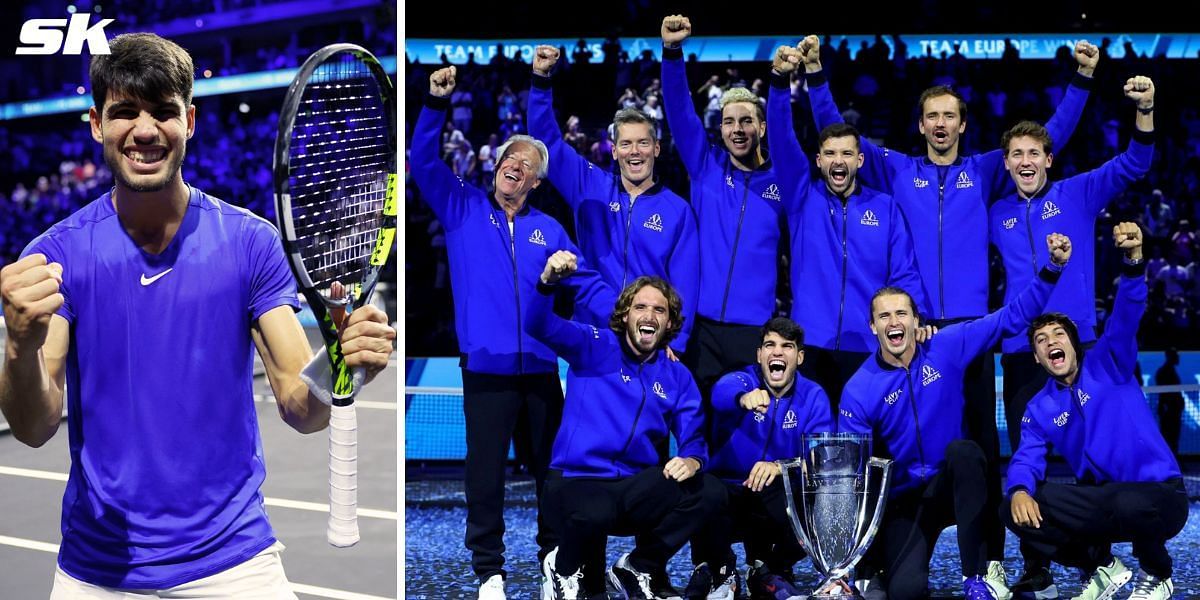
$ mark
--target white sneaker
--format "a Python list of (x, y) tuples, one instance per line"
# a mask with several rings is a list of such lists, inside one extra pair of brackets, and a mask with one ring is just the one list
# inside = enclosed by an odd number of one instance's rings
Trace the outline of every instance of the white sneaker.
[(479, 589), (478, 600), (507, 600), (504, 587), (505, 583), (504, 579), (499, 573), (492, 576), (482, 583)]
[(1128, 600), (1165, 600), (1171, 597), (1173, 590), (1173, 584), (1171, 578), (1159, 578), (1149, 574), (1140, 569), (1134, 583), (1134, 589)]
[(1007, 575), (1003, 565), (1000, 561), (989, 561), (986, 573), (984, 576), (984, 582), (990, 587), (994, 597), (998, 600), (1011, 600), (1013, 595), (1008, 586)]
[(1071, 600), (1110, 600), (1123, 586), (1129, 582), (1133, 574), (1118, 558), (1114, 557), (1109, 565), (1100, 567), (1086, 579), (1086, 586), (1079, 595)]
[(559, 574), (555, 568), (558, 547), (555, 547), (544, 559), (542, 568), (544, 580), (542, 591), (543, 600), (580, 600), (582, 593), (581, 587), (583, 577), (582, 566), (574, 573), (565, 577)]

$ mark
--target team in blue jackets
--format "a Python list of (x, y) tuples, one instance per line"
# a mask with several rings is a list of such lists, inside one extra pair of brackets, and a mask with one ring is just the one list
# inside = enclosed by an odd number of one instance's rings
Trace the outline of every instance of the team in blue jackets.
[(922, 345), (914, 340), (920, 316), (908, 293), (898, 288), (883, 288), (872, 298), (870, 327), (881, 349), (848, 381), (841, 401), (839, 431), (872, 434), (876, 443), (886, 445), (894, 459), (890, 495), (877, 544), (882, 544), (883, 577), (889, 599), (904, 600), (928, 596), (929, 557), (942, 529), (956, 524), (965, 595), (970, 600), (998, 598), (1007, 591), (983, 577), (988, 569), (983, 514), (986, 503), (985, 455), (977, 443), (966, 438), (962, 376), (970, 362), (997, 342), (1003, 334), (1023, 329), (1040, 313), (1071, 253), (1071, 241), (1055, 233), (1045, 239), (1052, 261), (1024, 292), (1003, 308), (982, 318), (947, 326)]
[[(494, 196), (463, 182), (440, 159), (440, 133), (455, 81), (456, 67), (446, 67), (431, 74), (428, 100), (414, 127), (410, 148), (411, 176), (445, 230), (454, 296), (456, 328), (461, 354), (467, 450), (464, 475), (467, 506), (466, 544), (472, 555), (472, 566), (481, 583), (480, 599), (504, 598), (504, 482), (508, 450), (520, 413), (527, 414), (533, 452), (531, 469), (541, 494), (563, 401), (555, 351), (524, 330), (522, 309), (537, 296), (536, 285), (548, 257), (558, 250), (577, 251), (560, 224), (525, 201), (545, 176), (548, 154), (544, 144), (528, 136), (514, 136), (497, 149)], [(539, 514), (539, 556), (544, 556), (556, 543), (556, 537)]]
[(722, 116), (720, 133), (724, 148), (711, 144), (700, 117), (696, 114), (686, 74), (681, 43), (692, 33), (689, 19), (676, 15), (665, 17), (661, 27), (663, 54), (661, 73), (664, 113), (682, 162), (690, 178), (690, 198), (704, 245), (700, 257), (700, 287), (696, 322), (685, 359), (705, 396), (720, 375), (751, 363), (760, 341), (758, 328), (776, 312), (777, 270), (787, 215), (782, 202), (784, 194), (777, 181), (777, 174), (766, 156), (760, 140), (765, 135), (765, 114), (760, 98), (745, 88), (732, 88), (721, 98)]
[[(667, 280), (681, 295), (684, 307), (682, 332), (671, 343), (677, 354), (683, 354), (692, 327), (699, 294), (699, 243), (695, 216), (687, 202), (654, 179), (654, 167), (660, 148), (654, 121), (638, 109), (622, 109), (614, 119), (613, 159), (620, 171), (616, 174), (596, 167), (581, 156), (565, 141), (555, 118), (550, 74), (558, 59), (559, 49), (543, 45), (536, 48), (532, 68), (533, 72), (528, 101), (529, 132), (546, 144), (550, 154), (549, 179), (574, 212), (576, 238), (589, 266), (598, 271), (611, 288), (620, 290), (639, 275), (655, 275)], [(599, 315), (576, 314), (576, 320), (601, 324), (606, 323), (612, 307), (606, 307)]]
[[(667, 282), (651, 275), (637, 278), (620, 293), (606, 329), (554, 316), (550, 296), (541, 295), (525, 306), (525, 328), (569, 363), (566, 400), (561, 428), (554, 443), (550, 475), (542, 507), (560, 527), (562, 544), (543, 559), (545, 598), (572, 598), (604, 592), (603, 583), (584, 576), (603, 564), (607, 535), (638, 535), (636, 546), (608, 570), (608, 581), (618, 590), (634, 598), (678, 597), (664, 571), (668, 560), (685, 544), (692, 533), (717, 512), (724, 510), (725, 491), (717, 479), (700, 471), (708, 461), (699, 391), (685, 366), (668, 358), (664, 350), (682, 326), (681, 298)], [(576, 257), (570, 252), (557, 252), (548, 259), (540, 278), (543, 283), (552, 284), (576, 271)], [(678, 443), (678, 454), (660, 467), (655, 445), (672, 433)]]
[[(1188, 517), (1188, 498), (1176, 459), (1160, 433), (1135, 373), (1137, 361), (1136, 331), (1145, 309), (1147, 290), (1142, 252), (1142, 234), (1136, 223), (1121, 223), (1114, 227), (1114, 243), (1124, 251), (1124, 270), (1119, 282), (1113, 309), (1097, 344), (1085, 351), (1079, 328), (1067, 314), (1053, 312), (1035, 319), (1026, 334), (1038, 364), (1051, 377), (1030, 401), (1022, 417), (1020, 442), (1008, 469), (1009, 498), (1000, 513), (1026, 546), (1045, 560), (1079, 568), (1091, 575), (1082, 597), (1101, 598), (1113, 596), (1134, 574), (1111, 554), (1111, 543), (1129, 541), (1140, 568), (1131, 599), (1167, 599), (1172, 593), (1172, 562), (1164, 543), (1181, 531)], [(1049, 448), (1057, 450), (1075, 474), (1076, 485), (1046, 482), (1046, 455)]]
[[(1064, 285), (1051, 298), (1048, 310), (1066, 313), (1078, 326), (1081, 342), (1087, 346), (1096, 340), (1094, 241), (1093, 233), (1097, 217), (1111, 201), (1149, 171), (1154, 152), (1153, 135), (1154, 86), (1148, 77), (1132, 77), (1124, 85), (1125, 94), (1137, 103), (1134, 133), (1125, 151), (1096, 169), (1056, 182), (1048, 182), (1048, 171), (1053, 161), (1050, 133), (1036, 123), (1022, 121), (1004, 133), (1002, 143), (1007, 153), (1006, 164), (1017, 189), (995, 203), (990, 210), (990, 236), (1004, 264), (1006, 275), (1006, 301), (1033, 277), (1039, 265), (1044, 263), (1045, 255), (1030, 243), (1051, 231), (1060, 231), (1077, 241), (1077, 261), (1063, 273)], [(1007, 335), (1002, 344), (1006, 389), (1029, 386), (1015, 394), (1005, 396), (1009, 430), (1015, 449), (1020, 417), (1029, 398), (1046, 380), (1046, 373), (1034, 363), (1032, 351), (1025, 335)]]
[(748, 581), (752, 594), (772, 597), (781, 591), (792, 597), (801, 593), (791, 581), (793, 564), (806, 555), (792, 531), (786, 512), (786, 499), (777, 462), (803, 455), (802, 435), (833, 431), (828, 397), (822, 387), (799, 374), (799, 366), (805, 359), (805, 331), (790, 318), (774, 317), (761, 328), (761, 344), (757, 352), (757, 364), (721, 376), (712, 392), (712, 423), (711, 460), (707, 470), (723, 482), (729, 497), (729, 510), (709, 521), (692, 540), (693, 561), (697, 565), (691, 581), (709, 581), (708, 597), (726, 598), (736, 587), (735, 558), (730, 546), (739, 533), (744, 545), (747, 565), (755, 566)]
[[(989, 284), (988, 205), (1013, 187), (1005, 173), (1004, 151), (1000, 149), (964, 157), (960, 152), (960, 137), (967, 127), (967, 103), (954, 88), (941, 85), (926, 89), (920, 96), (918, 128), (925, 140), (925, 156), (910, 156), (863, 140), (864, 163), (862, 177), (864, 183), (894, 196), (912, 227), (918, 266), (932, 310), (925, 318), (938, 326), (987, 314)], [(1001, 500), (999, 442), (995, 413), (994, 362), (990, 355), (979, 357), (968, 369), (964, 379), (969, 437), (979, 443), (987, 456), (989, 477), (987, 523), (989, 578), (998, 586), (1008, 580), (1003, 568), (1005, 530), (1001, 522), (993, 517)], [(1073, 48), (1078, 71), (1047, 125), (1058, 151), (1066, 144), (1079, 121), (1093, 83), (1092, 75), (1101, 55), (1097, 46), (1081, 40)], [(809, 35), (798, 45), (803, 55), (813, 116), (819, 129), (843, 121), (831, 94), (820, 60), (820, 40)], [(1009, 379), (1013, 370), (1006, 361), (1004, 393), (1006, 406), (1015, 390)], [(1091, 234), (1073, 237), (1079, 245)], [(1023, 590), (1023, 583), (1019, 580), (1013, 590)]]
[(844, 384), (877, 345), (874, 338), (861, 324), (869, 319), (869, 300), (876, 289), (893, 286), (908, 290), (923, 315), (930, 311), (916, 264), (912, 235), (902, 212), (892, 197), (861, 185), (856, 175), (864, 159), (857, 130), (841, 122), (822, 129), (816, 161), (821, 176), (814, 180), (810, 175), (809, 160), (804, 154), (794, 131), (789, 89), (789, 76), (803, 61), (799, 49), (785, 46), (778, 48), (773, 61), (768, 106), (768, 130), (781, 189), (786, 190), (785, 202), (789, 211), (792, 318), (804, 328), (809, 346), (804, 373), (823, 386), (833, 403), (834, 415)]

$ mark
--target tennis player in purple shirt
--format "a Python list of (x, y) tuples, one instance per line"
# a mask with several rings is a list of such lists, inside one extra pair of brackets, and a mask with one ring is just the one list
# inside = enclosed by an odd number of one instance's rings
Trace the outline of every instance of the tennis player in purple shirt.
[[(0, 269), (0, 294), (8, 332), (0, 378), (0, 406), (17, 440), (37, 448), (57, 433), (66, 400), (71, 467), (62, 507), (62, 539), (51, 599), (154, 597), (294, 598), (279, 559), (280, 546), (268, 522), (260, 489), (266, 472), (252, 394), (253, 348), (261, 355), (284, 422), (305, 433), (323, 430), (330, 416), (317, 385), (300, 375), (329, 369), (322, 355), (314, 357), (294, 311), (300, 306), (277, 232), (266, 220), (188, 186), (179, 171), (195, 124), (192, 59), (180, 46), (152, 34), (125, 34), (110, 40), (111, 55), (95, 55), (89, 68), (95, 105), (90, 111), (91, 130), (116, 181), (113, 189), (34, 239), (18, 261)], [(347, 364), (367, 369), (368, 381), (387, 365), (395, 335), (382, 311), (368, 305), (345, 319), (341, 341)]]

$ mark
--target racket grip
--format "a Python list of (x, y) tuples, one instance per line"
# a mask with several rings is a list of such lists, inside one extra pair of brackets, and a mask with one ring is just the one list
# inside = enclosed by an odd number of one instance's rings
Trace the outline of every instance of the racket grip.
[[(352, 403), (346, 406), (331, 405), (329, 449), (329, 478), (330, 510), (327, 532), (327, 541), (333, 546), (342, 548), (352, 546), (360, 540), (357, 519), (357, 422), (355, 405)], [(355, 373), (356, 386), (361, 383), (357, 369)]]

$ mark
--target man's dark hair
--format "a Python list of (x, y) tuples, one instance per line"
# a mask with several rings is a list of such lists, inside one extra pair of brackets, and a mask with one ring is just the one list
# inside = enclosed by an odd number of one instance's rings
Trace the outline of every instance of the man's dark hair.
[(804, 331), (801, 326), (789, 318), (785, 317), (773, 317), (764, 324), (760, 331), (760, 346), (769, 333), (775, 333), (786, 340), (797, 343), (798, 349), (803, 349), (804, 337)]
[(1080, 342), (1077, 326), (1073, 322), (1066, 314), (1059, 312), (1050, 312), (1041, 315), (1034, 319), (1030, 325), (1027, 334), (1028, 341), (1031, 349), (1035, 346), (1035, 336), (1037, 331), (1049, 325), (1056, 324), (1063, 327), (1076, 354), (1077, 360), (1081, 363), (1084, 349)]
[(626, 325), (624, 321), (632, 306), (634, 296), (643, 288), (648, 286), (659, 290), (667, 300), (670, 324), (662, 338), (663, 347), (678, 335), (682, 328), (685, 317), (682, 314), (682, 301), (680, 296), (666, 280), (655, 276), (640, 276), (623, 289), (619, 297), (609, 321), (609, 327), (620, 337), (624, 334)]
[(1006, 157), (1009, 152), (1009, 145), (1012, 139), (1019, 137), (1030, 137), (1037, 141), (1041, 144), (1044, 153), (1049, 154), (1052, 152), (1052, 140), (1047, 129), (1039, 123), (1033, 121), (1026, 120), (1017, 123), (1011, 128), (1003, 133), (1001, 139), (1001, 149)]
[(109, 41), (110, 55), (93, 55), (89, 70), (94, 106), (98, 112), (102, 112), (110, 90), (120, 95), (151, 102), (158, 102), (179, 95), (186, 107), (191, 105), (194, 67), (192, 59), (186, 50), (171, 41), (151, 33), (130, 33), (117, 36)]
[(848, 137), (853, 137), (857, 148), (861, 149), (860, 134), (856, 128), (846, 123), (835, 123), (823, 128), (819, 135), (818, 148), (822, 146), (826, 140), (833, 138)]
[(967, 104), (962, 95), (951, 87), (943, 85), (937, 85), (924, 90), (920, 96), (918, 105), (921, 118), (925, 113), (925, 104), (929, 99), (941, 96), (948, 95), (954, 97), (957, 101), (960, 122), (965, 123), (967, 120)]
[(872, 297), (870, 303), (869, 308), (868, 323), (874, 322), (874, 301), (880, 297), (888, 295), (901, 295), (907, 298), (913, 315), (920, 321), (921, 316), (915, 302), (910, 294), (905, 290), (899, 287), (893, 286), (886, 286), (876, 291)]

